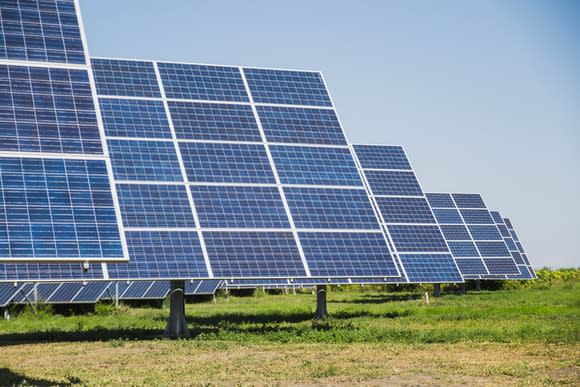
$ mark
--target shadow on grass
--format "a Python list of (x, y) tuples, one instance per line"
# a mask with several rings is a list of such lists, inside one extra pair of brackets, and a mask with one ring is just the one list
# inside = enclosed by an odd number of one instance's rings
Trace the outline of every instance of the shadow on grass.
[(7, 368), (0, 368), (0, 382), (3, 385), (14, 385), (18, 386), (22, 385), (43, 386), (60, 386), (83, 385), (82, 381), (76, 377), (68, 377), (68, 382), (63, 383), (46, 379), (41, 379), (28, 377), (25, 375), (14, 372)]
[[(235, 334), (258, 334), (285, 331), (289, 332), (306, 329), (317, 328), (316, 324), (309, 328), (304, 326), (303, 322), (313, 321), (314, 314), (310, 312), (271, 312), (269, 313), (221, 313), (208, 316), (198, 316), (186, 315), (186, 320), (192, 337), (194, 338), (200, 335), (217, 334), (221, 332), (229, 332)], [(85, 341), (148, 340), (162, 338), (163, 328), (109, 328), (99, 327), (85, 330), (67, 331), (52, 331), (21, 333), (0, 333), (0, 347), (23, 343), (50, 342), (80, 342)], [(338, 311), (329, 315), (328, 328), (350, 324), (348, 320), (368, 317), (393, 319), (407, 316), (411, 313), (406, 310), (383, 313), (373, 313), (363, 310), (355, 311)], [(163, 326), (167, 318), (155, 315), (152, 319), (160, 322), (159, 326)], [(280, 326), (285, 323), (296, 324)]]
[(392, 302), (396, 302), (418, 300), (422, 298), (422, 294), (416, 294), (377, 294), (361, 295), (356, 298), (346, 299), (336, 299), (328, 301), (331, 303), (364, 304), (380, 304)]

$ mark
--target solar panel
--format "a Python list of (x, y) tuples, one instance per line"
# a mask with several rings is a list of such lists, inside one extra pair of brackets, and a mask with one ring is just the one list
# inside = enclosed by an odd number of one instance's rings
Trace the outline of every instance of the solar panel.
[(124, 261), (128, 259), (120, 227), (120, 218), (114, 190), (109, 181), (108, 153), (98, 118), (91, 73), (83, 46), (84, 37), (77, 15), (76, 2), (72, 0), (53, 0), (33, 1), (16, 0), (0, 2), (0, 134), (0, 206), (4, 207), (0, 214), (0, 262)]
[(465, 194), (427, 193), (426, 196), (434, 212), (444, 236), (464, 278), (475, 279), (505, 279), (512, 275), (521, 274), (501, 234), (501, 229), (497, 227), (494, 220), (495, 216), (488, 210), (480, 194)]
[(381, 145), (353, 145), (357, 160), (363, 172), (367, 185), (368, 192), (381, 216), (383, 224), (383, 229), (393, 249), (406, 276), (410, 282), (462, 282), (463, 280), (433, 212), (425, 197), (407, 157), (402, 147)]
[(194, 280), (185, 282), (184, 293), (186, 295), (211, 295), (215, 294), (215, 293), (222, 283), (222, 280), (208, 280)]
[(520, 275), (508, 275), (507, 279), (532, 279), (536, 278), (535, 272), (525, 254), (522, 254), (521, 244), (518, 246), (511, 235), (517, 237), (512, 222), (506, 218), (504, 219), (498, 211), (490, 211), (491, 215), (494, 220), (503, 239), (510, 253), (520, 272)]
[(8, 305), (13, 299), (17, 294), (22, 287), (22, 284), (16, 286), (12, 283), (0, 283), (0, 307), (4, 307)]

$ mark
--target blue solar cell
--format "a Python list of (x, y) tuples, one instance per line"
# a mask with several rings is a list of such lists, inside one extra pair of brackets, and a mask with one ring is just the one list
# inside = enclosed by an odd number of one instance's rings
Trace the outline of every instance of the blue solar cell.
[(88, 283), (82, 286), (81, 290), (78, 292), (73, 301), (76, 303), (93, 303), (97, 302), (109, 286), (109, 282), (94, 282), (92, 283)]
[(361, 165), (363, 169), (383, 169), (406, 170), (410, 170), (412, 169), (403, 148), (399, 146), (371, 145), (354, 145), (354, 148)]
[(489, 211), (481, 209), (460, 209), (461, 214), (466, 224), (495, 224), (489, 213)]
[(26, 281), (49, 280), (57, 281), (64, 280), (77, 280), (81, 281), (90, 280), (100, 280), (104, 279), (101, 264), (96, 264), (90, 265), (88, 270), (84, 271), (80, 264), (42, 264), (30, 263), (28, 264), (20, 263), (14, 264), (0, 264), (0, 281)]
[(517, 251), (510, 251), (510, 252), (515, 263), (519, 265), (525, 265), (526, 263), (523, 259), (522, 255)]
[(484, 260), (490, 274), (521, 274), (514, 262), (512, 258), (488, 258)]
[(169, 141), (146, 141), (124, 140), (108, 140), (109, 148), (109, 153), (115, 178), (117, 180), (148, 181), (183, 181), (183, 179), (173, 142)]
[(212, 265), (212, 269), (216, 277), (286, 277), (305, 276), (305, 272), (294, 237), (291, 232), (205, 232), (204, 237), (208, 254)]
[(123, 221), (125, 227), (195, 227), (192, 211), (188, 199), (186, 190), (184, 186), (168, 185), (152, 185), (118, 184), (117, 189)]
[(203, 280), (195, 290), (194, 294), (200, 295), (207, 294), (213, 294), (215, 293), (222, 282), (221, 280)]
[(201, 227), (216, 228), (289, 228), (290, 224), (278, 189), (274, 187), (246, 187), (214, 186), (190, 186)]
[(490, 211), (490, 214), (494, 220), (496, 224), (504, 224), (503, 220), (499, 212), (497, 211)]
[(126, 300), (133, 299), (142, 299), (148, 290), (154, 283), (150, 281), (133, 281), (129, 286), (122, 295), (122, 299)]
[(530, 271), (530, 269), (524, 265), (518, 265), (517, 267), (520, 272), (520, 274), (519, 275), (515, 274), (511, 274), (506, 277), (509, 279), (532, 279), (534, 278)]
[(275, 180), (264, 145), (258, 144), (200, 143), (181, 143), (180, 147), (189, 182), (243, 183), (267, 183), (274, 184)]
[(173, 123), (177, 138), (182, 139), (226, 141), (238, 141), (263, 142), (257, 125), (252, 108), (247, 105), (221, 104), (192, 102), (169, 101), (169, 107)]
[(0, 283), (0, 307), (4, 307), (5, 306), (12, 301), (13, 297), (14, 297), (21, 287), (21, 285), (15, 287), (13, 283)]
[(456, 207), (450, 194), (442, 193), (426, 193), (425, 195), (428, 201), (432, 208), (454, 208)]
[(339, 189), (317, 188), (286, 188), (285, 193), (289, 208), (297, 228), (312, 229), (379, 229), (378, 222), (366, 192), (362, 189)]
[(515, 242), (516, 246), (517, 246), (518, 250), (520, 253), (524, 254), (525, 252), (521, 243), (519, 242)]
[(75, 297), (82, 287), (82, 283), (62, 283), (55, 292), (51, 292), (52, 296), (51, 296), (49, 301), (52, 303), (62, 303), (71, 302)]
[(461, 242), (457, 242), (449, 241), (448, 245), (454, 257), (472, 258), (479, 258), (479, 254), (476, 248), (474, 243), (470, 241)]
[(257, 103), (266, 103), (296, 105), (332, 107), (332, 104), (321, 75), (316, 72), (280, 70), (248, 68), (244, 68), (244, 73), (254, 100)]
[(502, 237), (507, 238), (511, 238), (511, 235), (507, 228), (504, 224), (498, 224), (497, 227)]
[(501, 242), (475, 242), (482, 257), (512, 257), (507, 248), (505, 244), (502, 240)]
[(22, 260), (53, 259), (75, 259), (124, 258), (105, 162), (101, 160), (51, 159), (29, 158), (9, 158), (1, 157), (0, 162), (0, 206), (0, 257), (4, 259)]
[(394, 276), (398, 275), (397, 271), (382, 233), (298, 233), (312, 276), (328, 277), (339, 276)]
[(481, 208), (485, 209), (486, 207), (480, 194), (452, 194), (454, 200), (458, 208)]
[(433, 212), (439, 224), (459, 224), (464, 223), (459, 213), (456, 209), (452, 209), (434, 208)]
[(402, 225), (388, 225), (387, 227), (395, 245), (396, 249), (400, 252), (448, 252), (448, 249), (445, 240), (438, 227), (434, 226)]
[(532, 270), (530, 261), (528, 259), (526, 254), (524, 253), (521, 254), (523, 261), (524, 259), (525, 264), (531, 269), (529, 270)]
[(464, 276), (469, 275), (475, 275), (477, 276), (487, 274), (486, 267), (481, 259), (468, 259), (456, 258), (455, 260), (461, 272)]
[(399, 256), (406, 270), (407, 276), (410, 282), (435, 282), (439, 283), (444, 282), (461, 282), (462, 278), (459, 272), (452, 256), (448, 254), (400, 254)]
[(471, 240), (471, 237), (466, 227), (462, 225), (441, 225), (440, 227), (443, 234), (447, 240), (458, 240), (460, 241), (465, 240)]
[(167, 281), (155, 281), (147, 290), (143, 295), (142, 299), (164, 299), (169, 294), (170, 288), (170, 283)]
[(159, 62), (158, 67), (167, 98), (198, 100), (249, 102), (249, 99), (239, 69), (235, 67), (200, 65), (189, 64), (167, 63)]
[(83, 44), (75, 7), (75, 2), (71, 0), (46, 0), (38, 1), (16, 0), (5, 0), (0, 2), (0, 58), (4, 59), (60, 63), (81, 64), (86, 64)]
[(97, 92), (99, 95), (108, 96), (154, 97), (159, 99), (161, 95), (157, 80), (154, 67), (152, 62), (110, 59), (91, 59), (91, 61)]
[(510, 220), (511, 219), (505, 218), (504, 217), (504, 222), (508, 229), (514, 229), (514, 228)]
[(435, 219), (427, 202), (424, 198), (411, 198), (389, 197), (377, 197), (376, 201), (386, 223), (435, 223)]
[(334, 110), (285, 107), (258, 106), (257, 109), (260, 120), (268, 142), (287, 143), (313, 144), (324, 145), (347, 145), (347, 142)]
[(81, 70), (0, 65), (0, 134), (0, 150), (7, 151), (85, 154), (102, 154), (102, 144), (97, 123), (95, 108), (87, 71)]
[(106, 135), (110, 137), (127, 137), (156, 138), (167, 139), (171, 138), (171, 134), (164, 106), (162, 101), (100, 98), (99, 101), (101, 113)]
[(59, 289), (61, 284), (57, 283), (43, 283), (39, 284), (36, 284), (36, 296), (37, 298), (33, 301), (38, 302), (44, 302), (48, 300), (53, 293)]
[(208, 276), (197, 232), (171, 231), (147, 232), (141, 231), (139, 232), (125, 232), (126, 236), (130, 259), (126, 264), (108, 264), (110, 279), (171, 279), (204, 277)]
[(387, 171), (366, 170), (365, 175), (370, 187), (374, 195), (414, 196), (423, 196), (423, 193), (419, 184), (413, 172)]
[(502, 238), (498, 231), (497, 227), (493, 226), (478, 226), (480, 225), (473, 226), (469, 225), (468, 228), (474, 240), (502, 240)]
[(518, 236), (517, 235), (515, 231), (516, 230), (510, 229), (509, 232), (510, 236), (514, 241), (519, 242)]
[(292, 146), (279, 146), (275, 145), (270, 148), (281, 182), (285, 184), (325, 185), (346, 186), (362, 186), (362, 182), (358, 171), (349, 150), (345, 148), (308, 147)]

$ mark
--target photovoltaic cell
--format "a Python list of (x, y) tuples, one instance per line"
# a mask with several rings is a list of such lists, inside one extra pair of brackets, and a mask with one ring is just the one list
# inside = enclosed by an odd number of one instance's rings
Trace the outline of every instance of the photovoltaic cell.
[(328, 94), (321, 75), (316, 72), (244, 68), (244, 72), (255, 103), (265, 103), (295, 105), (332, 107), (332, 103)]
[(412, 197), (408, 198), (396, 197), (377, 197), (376, 201), (386, 223), (435, 223), (435, 220), (426, 199), (422, 198), (416, 198)]
[(91, 61), (97, 92), (100, 96), (119, 96), (142, 97), (149, 97), (160, 98), (161, 96), (159, 87), (152, 62), (110, 59), (93, 59)]
[(446, 243), (437, 226), (402, 225), (388, 225), (387, 227), (390, 234), (396, 247), (399, 252), (423, 252), (427, 251), (436, 252), (449, 252)]
[(472, 240), (468, 230), (465, 225), (441, 225), (440, 228), (444, 235), (447, 240), (452, 240), (461, 241)]
[(274, 187), (212, 186), (190, 186), (200, 222), (201, 227), (214, 228), (290, 228), (290, 224), (278, 189)]
[(442, 193), (426, 193), (427, 199), (432, 208), (456, 208), (455, 204), (450, 194)]
[(376, 217), (364, 189), (303, 188), (286, 188), (285, 193), (296, 227), (306, 229), (379, 229)]
[(471, 235), (474, 240), (482, 241), (489, 240), (503, 240), (496, 226), (469, 225), (468, 228)]
[(78, 263), (74, 264), (63, 263), (53, 264), (27, 263), (8, 263), (4, 264), (0, 264), (0, 280), (5, 282), (10, 281), (12, 282), (17, 281), (21, 282), (30, 281), (46, 281), (77, 280), (81, 281), (90, 280), (100, 280), (104, 279), (101, 264), (96, 264), (90, 265), (88, 270), (83, 270), (82, 265)]
[(125, 233), (129, 252), (130, 259), (128, 263), (120, 264), (108, 264), (110, 278), (115, 280), (124, 279), (139, 279), (143, 278), (158, 279), (172, 279), (207, 278), (208, 274), (201, 249), (197, 232), (179, 231), (133, 231)]
[[(470, 241), (449, 241), (448, 245), (454, 257), (459, 258), (479, 258), (479, 254), (476, 248), (474, 243)], [(481, 263), (481, 267), (484, 267), (483, 263)], [(482, 271), (485, 272), (485, 269)]]
[(465, 259), (456, 257), (456, 261), (462, 274), (465, 276), (472, 276), (479, 277), (482, 273), (486, 273), (487, 270), (481, 259)]
[(5, 0), (0, 3), (0, 58), (14, 60), (77, 64), (85, 64), (85, 55), (74, 2), (73, 0), (46, 0), (38, 1), (16, 0)]
[(277, 143), (314, 144), (323, 145), (335, 145), (346, 146), (347, 142), (339, 123), (337, 116), (333, 110), (323, 109), (315, 109), (292, 107), (258, 106), (257, 109), (259, 117), (268, 142)]
[(432, 208), (433, 212), (438, 223), (443, 225), (444, 224), (459, 224), (463, 223), (461, 216), (458, 211), (459, 210), (454, 209), (436, 208)]
[(181, 143), (180, 147), (187, 174), (190, 182), (214, 183), (241, 183), (274, 184), (275, 180), (264, 145), (258, 144), (201, 143), (200, 143)]
[(437, 282), (447, 282), (462, 281), (461, 277), (458, 273), (452, 256), (448, 254), (401, 254), (400, 257), (402, 263), (406, 269), (410, 282), (414, 283)]
[(494, 222), (489, 213), (490, 212), (486, 210), (472, 209), (460, 209), (460, 212), (466, 224), (494, 224)]
[(168, 185), (130, 184), (120, 184), (116, 186), (121, 208), (121, 213), (125, 227), (195, 227), (192, 211), (188, 199), (186, 190), (184, 186)]
[(147, 181), (182, 181), (182, 176), (173, 142), (167, 141), (145, 141), (123, 140), (108, 140), (110, 157), (112, 162), (113, 172), (116, 180)]
[(182, 139), (200, 140), (261, 142), (262, 140), (251, 106), (245, 105), (222, 104), (178, 101), (169, 101), (169, 107), (177, 138)]
[(170, 139), (171, 135), (167, 118), (164, 106), (161, 101), (145, 100), (119, 99), (99, 98), (101, 114), (106, 134), (108, 137), (124, 137), (153, 138)]
[(485, 260), (486, 265), (491, 275), (492, 274), (498, 274), (502, 275), (511, 274), (519, 275), (521, 273), (518, 269), (514, 264), (513, 258), (490, 258)]
[(280, 177), (282, 184), (328, 185), (331, 186), (362, 186), (362, 182), (354, 161), (348, 149), (344, 148), (332, 148), (271, 145), (270, 149)]
[(208, 255), (212, 263), (212, 269), (215, 276), (224, 278), (233, 277), (288, 277), (305, 276), (305, 272), (294, 237), (290, 232), (241, 232), (205, 232), (204, 234)]
[(383, 235), (379, 233), (299, 233), (299, 235), (310, 270), (313, 276), (323, 277), (344, 276), (370, 276), (398, 276), (397, 270), (391, 257)]
[(460, 194), (456, 193), (451, 195), (452, 196), (458, 208), (479, 208), (486, 209), (486, 206), (480, 194)]
[(412, 169), (403, 148), (401, 146), (373, 145), (356, 145), (355, 147), (357, 156), (363, 169), (413, 170)]
[(482, 257), (512, 257), (508, 250), (504, 242), (482, 242), (476, 241), (476, 245)]
[(0, 65), (0, 151), (86, 154), (102, 154), (102, 147), (87, 70), (80, 70), (4, 65)]
[(397, 196), (423, 196), (423, 193), (414, 173), (412, 172), (365, 170), (365, 176), (374, 195)]
[(105, 162), (101, 160), (92, 160), (25, 158), (0, 157), (0, 258), (27, 261), (33, 260), (100, 259), (123, 259), (123, 253)]
[(249, 100), (239, 69), (235, 67), (215, 66), (187, 64), (169, 63), (159, 62), (158, 67), (167, 98), (197, 100), (220, 101), (248, 102)]

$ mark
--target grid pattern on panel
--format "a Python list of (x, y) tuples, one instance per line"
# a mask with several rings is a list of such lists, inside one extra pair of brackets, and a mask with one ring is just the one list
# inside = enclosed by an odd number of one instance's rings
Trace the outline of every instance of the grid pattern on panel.
[(482, 257), (512, 257), (508, 250), (504, 242), (499, 242), (475, 241), (476, 245)]
[(5, 264), (0, 264), (0, 281), (17, 281), (70, 280), (77, 280), (81, 281), (88, 280), (100, 280), (104, 279), (101, 264), (96, 264), (90, 265), (88, 270), (84, 271), (81, 264), (64, 264), (66, 263), (52, 264), (24, 263), (9, 263)]
[(109, 284), (108, 282), (100, 282), (98, 283), (90, 283), (83, 285), (81, 289), (75, 297), (73, 301), (77, 303), (84, 303), (82, 302), (92, 303), (97, 302), (103, 293), (108, 288)]
[(426, 193), (425, 195), (429, 203), (432, 208), (450, 208), (455, 209), (456, 207), (454, 202), (450, 194), (444, 193)]
[(487, 273), (487, 270), (481, 259), (464, 259), (456, 256), (455, 259), (458, 265), (461, 272), (464, 276), (468, 275), (469, 276), (474, 276), (479, 277), (483, 273)]
[(170, 290), (170, 283), (167, 281), (155, 281), (149, 288), (143, 296), (144, 299), (164, 299), (168, 294)]
[(125, 227), (196, 227), (192, 214), (192, 210), (189, 203), (185, 186), (173, 185), (125, 184), (118, 184), (117, 188), (123, 221)]
[(513, 258), (489, 258), (485, 260), (487, 268), (491, 274), (509, 275), (510, 274), (515, 275), (519, 275), (520, 271), (514, 263)]
[(313, 109), (293, 107), (258, 106), (257, 111), (268, 142), (279, 143), (314, 144), (323, 145), (333, 145), (346, 146), (347, 142), (335, 112), (327, 109)]
[(318, 185), (341, 186), (362, 186), (362, 182), (359, 174), (349, 149), (343, 148), (333, 148), (290, 146), (271, 145), (270, 148), (282, 184), (295, 184)]
[(367, 145), (355, 145), (354, 147), (358, 159), (363, 169), (378, 169), (401, 170), (413, 170), (404, 151), (403, 147), (399, 146)]
[(365, 176), (374, 195), (397, 196), (397, 195), (406, 196), (423, 196), (423, 193), (414, 173), (412, 172), (365, 170)]
[(494, 225), (469, 225), (468, 228), (471, 235), (473, 239), (477, 241), (488, 240), (503, 240), (496, 226)]
[(21, 285), (17, 286), (14, 286), (14, 284), (8, 283), (0, 283), (0, 307), (3, 307), (7, 305), (12, 299), (19, 290), (21, 287)]
[(427, 201), (423, 198), (417, 198), (411, 197), (407, 198), (399, 197), (376, 197), (376, 201), (386, 223), (436, 223)]
[(480, 209), (459, 209), (460, 212), (466, 224), (494, 224), (494, 222), (490, 215), (488, 210)]
[(480, 194), (469, 194), (453, 193), (452, 196), (458, 208), (477, 208), (486, 209), (486, 206)]
[(279, 191), (274, 187), (269, 187), (191, 186), (191, 191), (196, 207), (201, 227), (216, 228), (290, 228), (290, 226)]
[(448, 241), (448, 245), (452, 253), (455, 257), (468, 258), (478, 258), (480, 257), (477, 249), (474, 243), (470, 241)]
[(281, 70), (248, 68), (244, 68), (244, 72), (255, 103), (265, 103), (294, 105), (315, 106), (331, 107), (332, 103), (320, 74), (316, 72)]
[(449, 252), (444, 238), (437, 226), (405, 225), (388, 225), (387, 228), (391, 236), (396, 247), (399, 252)]
[(40, 1), (18, 0), (5, 0), (0, 2), (0, 58), (14, 60), (34, 61), (60, 63), (85, 64), (85, 56), (74, 0), (44, 0)]
[(398, 274), (383, 235), (379, 233), (327, 233), (299, 233), (303, 249), (312, 275), (322, 277), (345, 276), (397, 276)]
[(102, 154), (102, 146), (87, 70), (80, 70), (4, 65), (0, 65), (0, 150), (7, 151), (85, 154)]
[(48, 259), (52, 258), (69, 259), (123, 258), (123, 252), (105, 162), (101, 160), (48, 159), (32, 158), (4, 158), (0, 159), (0, 257), (16, 259)]
[(471, 241), (472, 239), (466, 226), (461, 224), (455, 225), (449, 225), (445, 224), (440, 226), (441, 231), (447, 240), (456, 241)]
[(133, 281), (129, 286), (123, 293), (121, 298), (126, 300), (129, 299), (142, 299), (148, 290), (156, 282), (148, 281)]
[(242, 105), (207, 103), (196, 102), (170, 101), (168, 104), (177, 138), (182, 139), (200, 140), (261, 142), (262, 140), (251, 106), (246, 105)]
[(145, 100), (119, 99), (100, 98), (99, 101), (102, 119), (106, 135), (110, 137), (127, 137), (150, 138), (171, 138), (168, 121), (163, 103), (161, 101)]
[(241, 183), (274, 184), (275, 180), (264, 145), (258, 144), (201, 143), (180, 143), (181, 152), (188, 177), (190, 182)]
[(410, 282), (462, 282), (462, 278), (455, 265), (453, 257), (449, 254), (401, 254), (400, 257), (402, 263), (406, 270)]
[(515, 231), (507, 228), (503, 218), (498, 211), (490, 211), (491, 215), (494, 220), (499, 231), (511, 255), (513, 260), (516, 264), (520, 273), (519, 275), (508, 275), (508, 279), (531, 279), (535, 278), (533, 269), (528, 266), (530, 261), (526, 262), (518, 249), (517, 245), (514, 241), (512, 234), (515, 235)]
[(132, 231), (125, 233), (129, 252), (130, 259), (128, 263), (120, 264), (108, 264), (110, 279), (160, 278), (169, 279), (190, 278), (209, 277), (207, 272), (197, 232), (176, 231)]
[(54, 289), (51, 293), (50, 299), (46, 300), (49, 302), (56, 302), (54, 303), (72, 301), (82, 287), (82, 283), (62, 283), (55, 292)]
[(212, 263), (212, 269), (216, 277), (293, 277), (306, 275), (304, 269), (294, 237), (291, 232), (240, 232), (205, 232), (204, 236), (209, 257)]
[(297, 228), (310, 229), (380, 229), (371, 204), (366, 193), (363, 189), (304, 188), (289, 188), (285, 188), (285, 195)]
[(97, 91), (98, 95), (107, 96), (153, 97), (157, 99), (161, 97), (160, 91), (152, 62), (110, 59), (97, 59), (93, 58), (91, 61)]
[(218, 101), (250, 102), (238, 67), (233, 67), (186, 64), (158, 62), (158, 67), (167, 99), (178, 99)]
[(432, 208), (433, 212), (438, 223), (441, 224), (459, 224), (463, 223), (461, 216), (458, 211), (459, 210), (448, 208), (450, 209), (444, 208)]
[(183, 181), (174, 145), (171, 141), (146, 141), (118, 140), (108, 139), (109, 151), (114, 175), (116, 180), (151, 181)]

